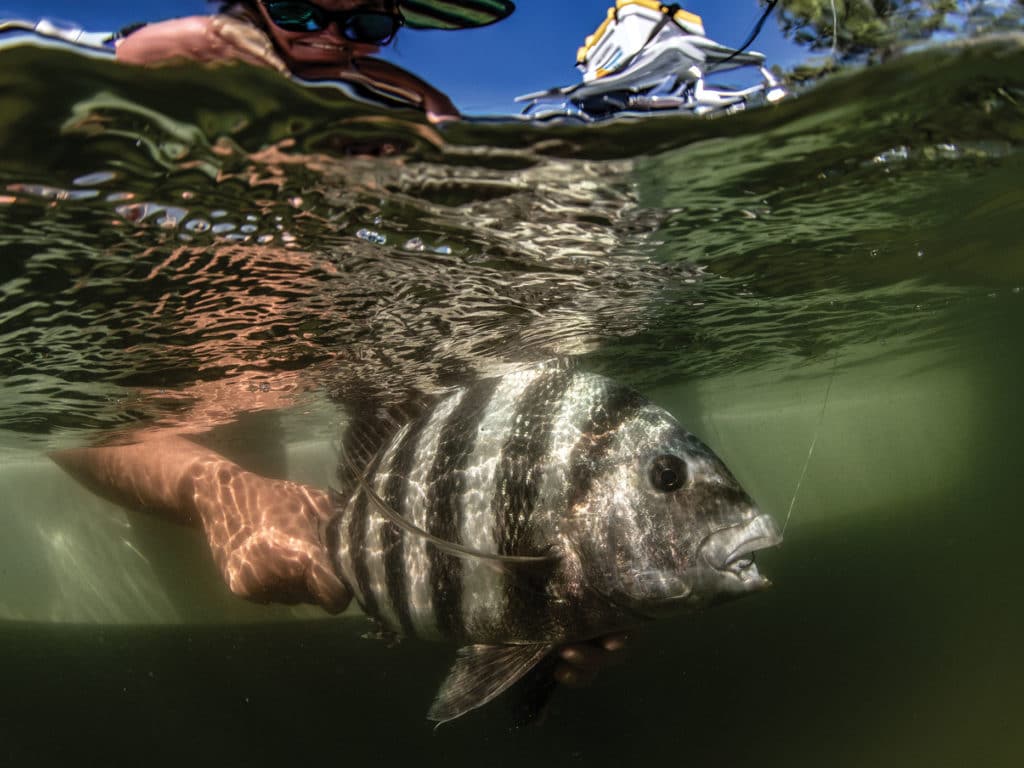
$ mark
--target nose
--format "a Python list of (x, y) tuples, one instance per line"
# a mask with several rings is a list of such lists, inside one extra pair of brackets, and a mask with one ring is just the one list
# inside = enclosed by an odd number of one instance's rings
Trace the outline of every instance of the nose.
[(325, 36), (331, 38), (331, 42), (339, 44), (344, 44), (345, 40), (344, 39), (337, 21), (332, 19), (326, 28), (323, 29), (320, 34)]

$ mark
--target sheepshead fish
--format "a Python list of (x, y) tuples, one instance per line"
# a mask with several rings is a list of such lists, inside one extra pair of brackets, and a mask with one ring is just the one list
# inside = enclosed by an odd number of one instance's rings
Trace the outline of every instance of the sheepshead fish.
[(770, 517), (761, 514), (719, 458), (664, 410), (631, 389), (601, 376), (549, 363), (451, 392), (395, 426), (354, 426), (341, 452), (335, 514), (324, 533), (336, 570), (366, 613), (400, 635), (455, 642), (463, 646), (427, 717), (442, 723), (488, 702), (526, 674), (558, 646), (625, 629), (660, 616), (689, 610), (768, 586), (753, 560), (754, 551), (778, 544), (782, 538)]

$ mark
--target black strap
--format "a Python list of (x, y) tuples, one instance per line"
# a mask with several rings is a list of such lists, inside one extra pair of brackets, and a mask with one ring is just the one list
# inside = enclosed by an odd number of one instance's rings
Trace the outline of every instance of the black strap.
[(670, 5), (662, 5), (661, 9), (663, 16), (659, 23), (654, 27), (642, 46), (641, 50), (653, 40), (657, 35), (670, 21), (674, 21), (674, 16), (682, 7), (678, 4), (674, 3)]
[[(647, 38), (637, 51), (632, 54), (627, 61), (616, 68), (616, 71), (624, 69), (630, 65), (643, 50), (662, 30), (669, 22), (674, 21), (674, 16), (681, 8), (680, 4), (673, 3), (672, 5), (661, 5), (662, 18), (655, 26), (650, 33)], [(615, 17), (618, 23), (618, 8), (616, 8)]]
[(768, 5), (766, 9), (756, 24), (753, 30), (744, 43), (725, 58), (709, 67), (704, 74), (709, 74), (715, 69), (723, 65), (747, 49), (753, 42), (759, 34), (764, 23), (777, 4), (778, 0), (769, 0)]

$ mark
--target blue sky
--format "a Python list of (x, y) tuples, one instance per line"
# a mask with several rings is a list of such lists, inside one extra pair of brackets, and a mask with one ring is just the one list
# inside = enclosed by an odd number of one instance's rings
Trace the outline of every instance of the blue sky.
[[(519, 111), (512, 101), (514, 95), (577, 82), (580, 77), (574, 66), (576, 49), (603, 19), (612, 0), (517, 0), (517, 11), (511, 18), (485, 29), (452, 32), (404, 30), (385, 56), (445, 90), (460, 108), (469, 113)], [(0, 0), (0, 17), (35, 18), (43, 16), (75, 22), (91, 30), (115, 29), (130, 23), (207, 12), (212, 6), (204, 0), (88, 0)], [(692, 0), (684, 6), (703, 17), (708, 35), (725, 44), (737, 46), (746, 38), (762, 11), (757, 0)], [(788, 66), (806, 57), (806, 52), (783, 39), (774, 20), (767, 21), (753, 48), (768, 54), (768, 63)]]

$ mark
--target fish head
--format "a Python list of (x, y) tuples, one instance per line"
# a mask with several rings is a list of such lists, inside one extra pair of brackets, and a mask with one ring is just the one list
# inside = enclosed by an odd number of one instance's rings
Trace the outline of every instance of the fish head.
[(632, 614), (650, 618), (694, 608), (762, 589), (771, 584), (758, 570), (753, 553), (781, 543), (781, 535), (772, 518), (761, 512), (718, 456), (698, 438), (681, 427), (668, 412), (649, 402), (632, 418), (623, 423), (599, 466), (593, 467), (593, 477), (586, 500), (581, 503), (590, 522), (583, 531), (580, 549), (588, 582), (614, 604)]

